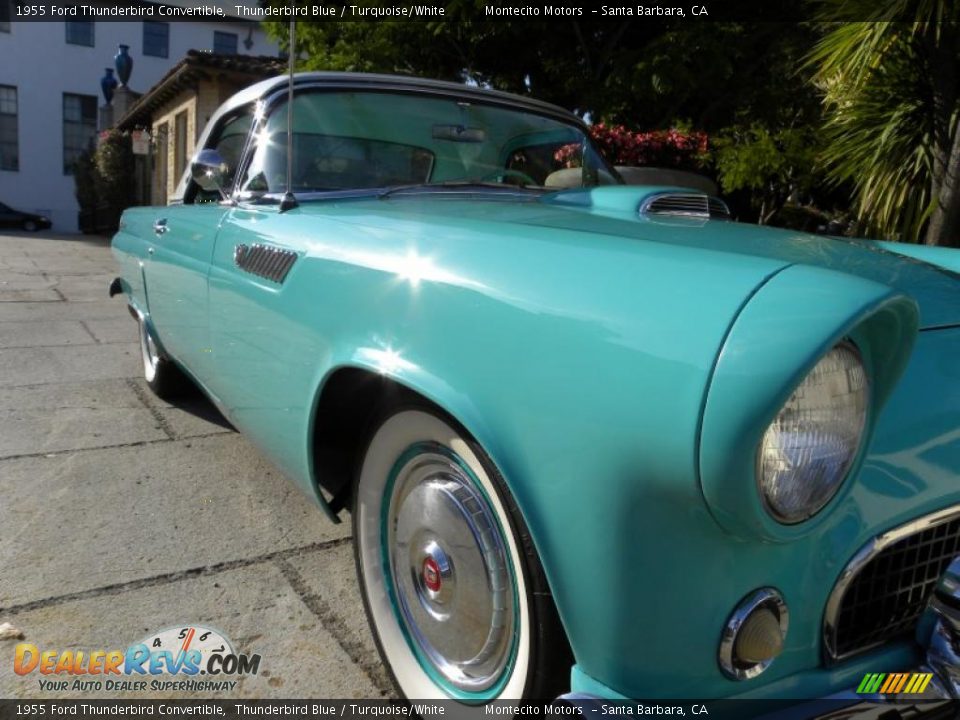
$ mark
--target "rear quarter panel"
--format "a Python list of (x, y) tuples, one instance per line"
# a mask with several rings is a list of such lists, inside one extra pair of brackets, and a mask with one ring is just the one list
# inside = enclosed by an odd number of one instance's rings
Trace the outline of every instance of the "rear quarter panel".
[(112, 238), (112, 251), (119, 268), (120, 275), (129, 303), (141, 313), (148, 314), (148, 301), (142, 268), (152, 234), (152, 222), (156, 215), (156, 208), (139, 207), (126, 209), (122, 215), (118, 233)]

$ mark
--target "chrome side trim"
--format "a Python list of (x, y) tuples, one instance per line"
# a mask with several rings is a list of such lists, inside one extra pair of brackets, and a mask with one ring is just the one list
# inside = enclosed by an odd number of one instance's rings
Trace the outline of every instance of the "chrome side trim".
[(772, 658), (763, 662), (756, 663), (748, 667), (738, 667), (734, 661), (734, 648), (737, 636), (743, 624), (753, 611), (764, 605), (770, 606), (776, 613), (779, 621), (781, 637), (785, 641), (789, 625), (789, 612), (781, 593), (774, 588), (766, 587), (755, 591), (741, 601), (728, 619), (723, 631), (718, 656), (719, 663), (725, 675), (733, 680), (744, 680), (756, 677), (769, 667), (776, 658)]
[(234, 249), (234, 263), (240, 269), (279, 284), (283, 283), (298, 256), (295, 252), (271, 246), (256, 244), (249, 246), (239, 243)]
[(960, 505), (956, 505), (919, 518), (881, 534), (868, 541), (854, 556), (840, 575), (827, 601), (824, 613), (823, 630), (824, 653), (827, 664), (833, 664), (883, 644), (879, 642), (842, 655), (837, 655), (836, 646), (837, 620), (844, 595), (852, 582), (874, 557), (888, 547), (910, 536), (945, 523), (960, 517)]

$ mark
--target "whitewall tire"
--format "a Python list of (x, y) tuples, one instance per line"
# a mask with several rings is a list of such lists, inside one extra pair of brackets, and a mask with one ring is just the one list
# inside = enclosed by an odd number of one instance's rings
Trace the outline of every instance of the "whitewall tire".
[(144, 380), (157, 397), (166, 398), (171, 398), (182, 394), (188, 385), (188, 381), (180, 369), (163, 352), (144, 318), (139, 318), (138, 326)]
[(477, 705), (500, 698), (550, 697), (563, 688), (570, 670), (569, 652), (538, 560), (523, 521), (498, 471), (482, 449), (451, 421), (425, 406), (389, 411), (372, 436), (364, 456), (355, 489), (353, 513), (355, 558), (365, 607), (380, 653), (402, 696), (412, 699), (452, 698)]

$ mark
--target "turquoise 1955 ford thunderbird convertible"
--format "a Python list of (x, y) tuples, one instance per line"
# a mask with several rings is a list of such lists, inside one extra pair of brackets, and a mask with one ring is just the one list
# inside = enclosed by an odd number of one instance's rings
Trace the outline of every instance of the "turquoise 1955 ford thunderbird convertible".
[(722, 200), (685, 188), (626, 186), (591, 146), (584, 124), (566, 111), (531, 99), (455, 84), (400, 77), (321, 73), (264, 81), (234, 96), (212, 117), (171, 206), (127, 210), (112, 245), (122, 272), (110, 292), (124, 294), (139, 324), (145, 379), (158, 394), (170, 394), (186, 375), (334, 520), (350, 509), (358, 577), (376, 643), (401, 695), (411, 698), (450, 697), (470, 703), (567, 693), (614, 698), (690, 697), (785, 698), (853, 697), (865, 674), (928, 668), (932, 681), (899, 688), (901, 694), (958, 695), (956, 629), (960, 618), (960, 468), (960, 252), (812, 236), (732, 222)]

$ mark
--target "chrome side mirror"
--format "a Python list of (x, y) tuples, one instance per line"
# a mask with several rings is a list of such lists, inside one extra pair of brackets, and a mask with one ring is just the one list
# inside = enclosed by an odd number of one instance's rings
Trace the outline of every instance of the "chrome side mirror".
[(225, 200), (227, 195), (224, 189), (229, 168), (217, 150), (213, 149), (205, 149), (198, 152), (191, 163), (191, 177), (204, 191), (218, 191)]

